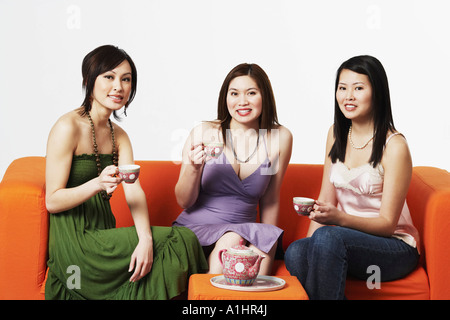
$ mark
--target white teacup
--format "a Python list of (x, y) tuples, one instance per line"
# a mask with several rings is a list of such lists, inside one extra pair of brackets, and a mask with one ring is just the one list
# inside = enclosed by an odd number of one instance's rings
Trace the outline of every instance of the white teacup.
[(204, 150), (207, 156), (217, 159), (220, 155), (222, 153), (224, 145), (222, 142), (207, 142), (205, 143), (204, 144)]
[(135, 182), (139, 176), (140, 170), (140, 165), (130, 164), (129, 165), (125, 165), (119, 166), (119, 175), (125, 183), (130, 183), (130, 184)]
[(293, 205), (296, 212), (300, 215), (309, 215), (312, 210), (315, 203), (315, 200), (310, 198), (302, 197), (294, 197), (293, 200)]

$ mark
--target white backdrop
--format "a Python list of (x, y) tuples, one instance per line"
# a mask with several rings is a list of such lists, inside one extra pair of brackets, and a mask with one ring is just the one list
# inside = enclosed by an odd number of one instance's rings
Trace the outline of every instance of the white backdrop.
[(138, 71), (138, 92), (122, 124), (132, 140), (136, 160), (179, 160), (184, 139), (192, 127), (200, 121), (215, 119), (218, 93), (224, 77), (236, 65), (243, 62), (256, 62), (268, 73), (274, 89), (280, 122), (291, 130), (295, 138), (291, 163), (323, 163), (326, 133), (333, 120), (334, 81), (336, 69), (345, 60), (355, 55), (366, 54), (375, 55), (384, 65), (389, 77), (395, 125), (407, 137), (415, 165), (434, 166), (450, 170), (450, 48), (448, 44), (450, 28), (450, 0), (401, 0), (389, 1), (333, 0), (311, 1), (289, 0), (127, 0), (83, 0), (0, 0), (0, 180), (12, 160), (25, 156), (44, 156), (48, 132), (58, 117), (81, 104), (83, 97), (81, 86), (81, 63), (84, 56), (95, 47), (105, 44), (114, 44), (126, 50), (136, 63)]

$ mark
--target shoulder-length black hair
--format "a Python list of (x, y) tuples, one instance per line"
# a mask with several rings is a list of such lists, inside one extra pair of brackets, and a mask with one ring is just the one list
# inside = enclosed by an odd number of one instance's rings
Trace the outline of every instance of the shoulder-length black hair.
[[(85, 92), (85, 96), (80, 113), (81, 117), (85, 115), (92, 109), (92, 95), (96, 79), (99, 75), (111, 70), (112, 70), (119, 65), (126, 59), (129, 63), (132, 71), (131, 76), (131, 90), (129, 99), (125, 105), (124, 114), (126, 117), (126, 110), (136, 94), (137, 82), (137, 71), (134, 63), (130, 56), (122, 49), (112, 45), (103, 45), (93, 50), (84, 57), (82, 64), (82, 75), (83, 79), (82, 86)], [(114, 110), (114, 117), (117, 121), (121, 119)]]
[[(343, 63), (337, 71), (335, 85), (335, 92), (337, 92), (341, 71), (345, 69), (361, 74), (367, 75), (370, 81), (372, 88), (372, 113), (374, 125), (374, 139), (372, 149), (372, 153), (369, 162), (375, 167), (381, 162), (386, 140), (387, 134), (389, 130), (394, 131), (395, 129), (392, 116), (390, 96), (387, 76), (384, 68), (379, 60), (374, 57), (367, 55), (362, 55), (351, 58)], [(335, 141), (330, 151), (329, 156), (334, 164), (337, 159), (344, 163), (346, 150), (348, 133), (351, 121), (344, 116), (340, 109), (335, 96), (334, 134)]]
[(270, 80), (264, 70), (256, 64), (242, 63), (233, 68), (228, 74), (225, 79), (220, 90), (218, 101), (218, 113), (217, 118), (220, 122), (222, 131), (223, 141), (226, 141), (226, 129), (229, 129), (231, 118), (227, 105), (227, 96), (230, 82), (235, 78), (241, 76), (250, 76), (257, 84), (262, 96), (262, 112), (259, 119), (259, 125), (260, 129), (265, 129), (269, 132), (275, 125), (279, 125), (277, 117), (276, 106), (275, 100)]

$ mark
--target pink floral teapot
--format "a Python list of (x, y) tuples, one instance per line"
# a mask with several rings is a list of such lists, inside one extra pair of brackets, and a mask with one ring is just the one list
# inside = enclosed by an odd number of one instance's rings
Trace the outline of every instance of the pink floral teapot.
[(261, 261), (264, 257), (259, 255), (243, 244), (243, 240), (241, 238), (240, 244), (234, 246), (229, 249), (223, 249), (219, 251), (219, 260), (222, 264), (224, 277), (227, 283), (231, 285), (248, 286), (252, 285), (258, 274)]

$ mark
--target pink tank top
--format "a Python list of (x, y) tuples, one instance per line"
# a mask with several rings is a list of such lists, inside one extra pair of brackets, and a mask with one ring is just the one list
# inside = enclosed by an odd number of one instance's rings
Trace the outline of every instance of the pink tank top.
[[(350, 169), (343, 163), (338, 160), (331, 164), (330, 173), (330, 181), (335, 186), (338, 203), (338, 209), (355, 216), (366, 217), (378, 217), (380, 212), (384, 178), (384, 169), (381, 163), (375, 167), (368, 163), (358, 167)], [(417, 229), (414, 227), (406, 201), (405, 201), (396, 229), (393, 236), (402, 240), (412, 246), (419, 248), (419, 235)], [(395, 133), (387, 138), (386, 145), (392, 137), (400, 133)]]

